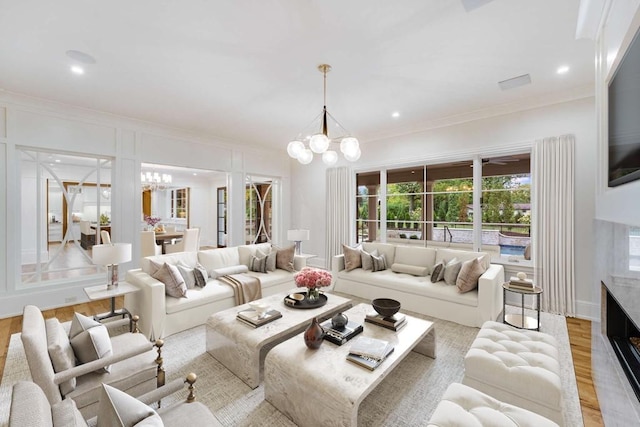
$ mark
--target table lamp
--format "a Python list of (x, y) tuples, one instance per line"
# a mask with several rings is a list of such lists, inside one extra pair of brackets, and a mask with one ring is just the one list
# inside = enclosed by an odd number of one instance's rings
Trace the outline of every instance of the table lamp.
[(114, 244), (110, 244), (94, 245), (92, 248), (92, 260), (94, 264), (106, 266), (107, 268), (107, 290), (111, 290), (118, 286), (118, 264), (130, 261), (132, 252), (131, 249), (132, 245), (129, 243), (116, 243)]
[(290, 241), (294, 241), (295, 245), (295, 254), (301, 255), (301, 241), (305, 241), (309, 240), (310, 236), (309, 230), (299, 229), (295, 229), (293, 230), (288, 230), (287, 235), (287, 239)]

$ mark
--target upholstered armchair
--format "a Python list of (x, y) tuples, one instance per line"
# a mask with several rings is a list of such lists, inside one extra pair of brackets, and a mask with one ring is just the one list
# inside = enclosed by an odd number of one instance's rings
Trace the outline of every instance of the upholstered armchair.
[(164, 384), (165, 375), (161, 353), (162, 340), (156, 341), (157, 355), (153, 344), (142, 334), (129, 332), (110, 337), (107, 329), (110, 324), (102, 325), (85, 316), (75, 315), (82, 322), (72, 323), (69, 335), (56, 318), (45, 320), (39, 308), (32, 305), (24, 307), (21, 337), (32, 379), (41, 388), (51, 405), (61, 402), (65, 398), (73, 399), (84, 418), (90, 418), (96, 414), (102, 383), (109, 384), (134, 396), (139, 396)]
[[(204, 404), (195, 401), (194, 386), (196, 378), (195, 374), (189, 374), (185, 380), (177, 379), (164, 386), (137, 398), (137, 399), (113, 389), (109, 390), (105, 387), (101, 387), (102, 398), (99, 404), (100, 408), (96, 421), (97, 426), (110, 425), (112, 420), (117, 419), (128, 425), (163, 425), (167, 427), (180, 427), (184, 425), (201, 426), (222, 426)], [(73, 399), (65, 399), (52, 405), (41, 388), (35, 382), (21, 381), (13, 385), (11, 406), (9, 418), (9, 427), (37, 427), (46, 426), (59, 427), (76, 426), (80, 427), (88, 425), (83, 415), (77, 408)], [(146, 405), (168, 396), (181, 389), (188, 383), (189, 394), (186, 399), (155, 411)], [(151, 423), (149, 418), (160, 418), (161, 423)]]

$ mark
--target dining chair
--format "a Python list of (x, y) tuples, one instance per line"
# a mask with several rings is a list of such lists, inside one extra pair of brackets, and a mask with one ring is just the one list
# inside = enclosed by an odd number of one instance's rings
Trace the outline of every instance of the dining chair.
[(165, 225), (165, 231), (168, 233), (175, 233), (176, 231), (176, 226), (174, 225)]
[(199, 250), (199, 228), (193, 228), (189, 229), (185, 229), (182, 240), (174, 244), (168, 245), (165, 246), (165, 253), (188, 252), (195, 252)]
[(101, 230), (100, 236), (101, 234), (101, 240), (102, 244), (111, 244), (111, 241), (109, 232), (105, 230)]
[(154, 231), (141, 231), (141, 257), (153, 256), (162, 254), (162, 248), (160, 245), (156, 244), (155, 233)]

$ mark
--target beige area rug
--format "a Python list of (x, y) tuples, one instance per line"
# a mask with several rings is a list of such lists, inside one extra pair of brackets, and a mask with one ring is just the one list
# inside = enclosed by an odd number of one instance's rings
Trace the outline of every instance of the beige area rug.
[[(436, 322), (437, 358), (433, 359), (413, 352), (362, 402), (359, 412), (358, 426), (418, 426), (426, 424), (449, 383), (461, 381), (463, 376), (463, 358), (479, 329), (436, 319), (428, 319)], [(253, 391), (205, 351), (205, 326), (200, 326), (168, 337), (163, 352), (168, 379), (183, 378), (191, 371), (197, 373), (196, 393), (197, 399), (207, 405), (224, 426), (294, 426), (292, 422), (264, 400), (264, 390), (262, 385)], [(554, 336), (560, 342), (565, 426), (579, 426), (583, 424), (565, 320), (563, 317), (542, 313), (542, 331)], [(14, 334), (11, 338), (4, 374), (0, 386), (0, 425), (7, 426), (12, 384), (19, 380), (31, 379), (19, 334)], [(184, 398), (186, 393), (177, 393), (163, 401), (163, 405)]]

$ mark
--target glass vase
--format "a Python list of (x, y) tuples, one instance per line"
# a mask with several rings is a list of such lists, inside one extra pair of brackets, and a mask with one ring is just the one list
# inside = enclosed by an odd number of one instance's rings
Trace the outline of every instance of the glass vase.
[(319, 300), (320, 293), (319, 292), (319, 288), (308, 288), (307, 293), (307, 297), (308, 301), (313, 302), (317, 302), (315, 301)]

